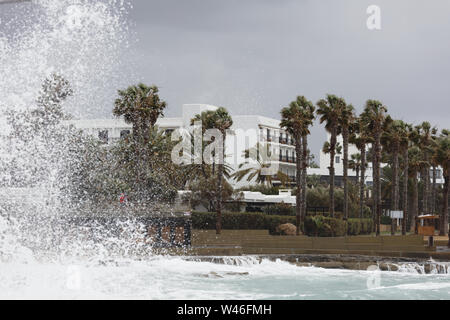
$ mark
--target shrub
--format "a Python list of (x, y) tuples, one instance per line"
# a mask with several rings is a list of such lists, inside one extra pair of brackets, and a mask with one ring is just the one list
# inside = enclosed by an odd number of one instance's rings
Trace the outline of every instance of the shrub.
[[(229, 229), (233, 230), (240, 229), (269, 230), (270, 234), (277, 234), (276, 229), (281, 224), (289, 223), (296, 224), (296, 220), (295, 216), (283, 216), (267, 215), (260, 213), (226, 213), (222, 213), (222, 229)], [(193, 212), (191, 217), (192, 223), (192, 227), (195, 229), (215, 229), (216, 217), (216, 213), (212, 212)]]
[(282, 224), (289, 223), (296, 225), (296, 217), (294, 216), (284, 216), (268, 215), (264, 215), (265, 217), (266, 229), (268, 229), (270, 234), (279, 234), (281, 233), (276, 231), (277, 227)]
[(391, 217), (382, 215), (380, 219), (381, 223), (381, 224), (386, 225), (391, 225), (392, 221)]
[(344, 236), (346, 232), (347, 224), (344, 220), (333, 218), (326, 217), (322, 216), (309, 216), (305, 218), (304, 230), (305, 234), (309, 236), (329, 237), (332, 236)]
[(269, 215), (282, 215), (286, 216), (295, 215), (295, 208), (289, 204), (281, 203), (277, 204), (275, 204), (266, 206), (263, 211), (265, 213)]
[[(346, 222), (341, 219), (319, 216), (307, 216), (301, 229), (307, 236), (331, 237), (344, 236), (347, 228), (348, 235), (371, 234), (373, 226), (373, 219), (350, 219)], [(252, 229), (257, 230), (269, 230), (269, 234), (278, 235), (282, 233), (277, 229), (280, 225), (288, 223), (296, 225), (296, 216), (269, 215), (261, 213), (246, 212), (242, 213), (238, 212), (232, 213), (227, 212), (222, 214), (222, 228), (225, 229), (235, 230), (239, 229), (248, 230)], [(191, 217), (193, 229), (215, 229), (216, 217), (216, 212), (193, 212)]]
[(347, 234), (350, 235), (359, 235), (361, 232), (362, 226), (360, 221), (358, 220), (360, 219), (348, 219), (347, 222)]

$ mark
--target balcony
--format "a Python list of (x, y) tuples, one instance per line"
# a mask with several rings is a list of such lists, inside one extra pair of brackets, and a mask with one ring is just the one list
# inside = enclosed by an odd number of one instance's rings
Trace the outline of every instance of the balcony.
[(280, 155), (279, 157), (279, 161), (282, 162), (291, 163), (295, 163), (296, 161), (297, 160), (293, 157), (289, 157)]

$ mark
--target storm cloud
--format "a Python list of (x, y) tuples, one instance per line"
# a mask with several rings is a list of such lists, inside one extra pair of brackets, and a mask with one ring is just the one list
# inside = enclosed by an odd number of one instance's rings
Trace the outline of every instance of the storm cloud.
[[(132, 67), (133, 79), (160, 86), (162, 96), (169, 104), (166, 116), (178, 116), (183, 103), (205, 103), (227, 107), (232, 114), (256, 114), (278, 118), (280, 109), (301, 94), (315, 102), (329, 92), (342, 96), (360, 113), (367, 99), (377, 99), (386, 104), (392, 117), (415, 123), (427, 120), (440, 128), (449, 127), (450, 51), (450, 2), (443, 0), (426, 1), (418, 0), (338, 0), (280, 0), (276, 1), (262, 0), (135, 0), (128, 16), (132, 34), (138, 41), (132, 43), (127, 59)], [(381, 30), (370, 30), (366, 27), (367, 7), (374, 4), (381, 8)], [(312, 132), (312, 151), (317, 154), (325, 138), (324, 127), (316, 122)], [(110, 109), (104, 106), (103, 115), (110, 116)]]

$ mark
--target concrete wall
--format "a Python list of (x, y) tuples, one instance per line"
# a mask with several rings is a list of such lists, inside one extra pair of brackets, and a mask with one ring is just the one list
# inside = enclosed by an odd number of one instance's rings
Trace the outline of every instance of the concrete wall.
[(371, 255), (381, 255), (404, 256), (412, 252), (426, 254), (435, 250), (435, 248), (427, 248), (424, 244), (423, 237), (414, 235), (406, 236), (383, 236), (379, 237), (369, 236), (360, 236), (338, 237), (329, 238), (325, 237), (289, 236), (275, 236), (269, 235), (267, 230), (222, 230), (222, 235), (216, 235), (214, 230), (193, 230), (192, 235), (192, 246), (205, 249), (203, 254), (208, 254), (208, 248), (230, 249), (235, 254), (283, 254), (306, 253), (339, 253)]

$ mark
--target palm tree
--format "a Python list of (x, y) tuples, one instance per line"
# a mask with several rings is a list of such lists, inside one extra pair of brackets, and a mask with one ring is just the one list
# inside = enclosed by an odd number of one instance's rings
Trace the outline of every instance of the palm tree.
[(118, 93), (119, 97), (115, 102), (115, 106), (113, 110), (113, 114), (118, 117), (123, 116), (126, 123), (132, 124), (133, 128), (133, 137), (137, 140), (142, 138), (144, 139), (144, 143), (148, 141), (149, 130), (154, 126), (158, 118), (163, 115), (163, 112), (167, 105), (166, 102), (161, 100), (159, 96), (159, 89), (155, 86), (148, 86), (141, 83), (136, 86), (131, 86), (124, 90), (119, 90)]
[(256, 183), (266, 185), (272, 186), (274, 178), (278, 179), (284, 187), (285, 185), (286, 187), (289, 177), (280, 171), (273, 172), (273, 174), (267, 174), (271, 167), (271, 162), (272, 160), (268, 152), (260, 152), (260, 150), (268, 150), (268, 145), (257, 143), (257, 145), (250, 149), (244, 150), (244, 158), (251, 158), (256, 161), (256, 165), (248, 165), (244, 162), (240, 164), (237, 171), (230, 176), (238, 182), (240, 182), (245, 176), (247, 181), (251, 181), (254, 179)]
[(158, 93), (159, 91), (156, 86), (149, 86), (141, 83), (136, 86), (131, 86), (124, 90), (118, 90), (119, 97), (115, 101), (115, 105), (112, 113), (117, 117), (123, 116), (126, 123), (132, 124), (133, 132), (134, 151), (136, 158), (135, 174), (136, 178), (137, 186), (140, 186), (142, 181), (143, 168), (148, 161), (145, 150), (148, 146), (151, 132), (158, 118), (163, 115), (163, 111), (166, 107), (166, 102), (161, 100)]
[(412, 137), (411, 138), (412, 132), (412, 125), (405, 123), (406, 143), (402, 146), (403, 162), (403, 208), (402, 231), (402, 235), (406, 235), (406, 230), (407, 228), (406, 223), (408, 215), (408, 189), (409, 173), (408, 175), (409, 169), (409, 154), (408, 152)]
[(381, 192), (380, 173), (381, 151), (381, 137), (386, 116), (387, 108), (380, 102), (376, 100), (368, 100), (367, 102), (362, 116), (367, 125), (367, 129), (372, 132), (374, 144), (373, 145), (374, 152), (373, 163), (373, 181), (374, 185), (373, 192), (376, 231), (376, 235), (380, 236), (381, 208)]
[(294, 137), (296, 154), (296, 183), (297, 187), (296, 196), (296, 213), (297, 235), (299, 234), (301, 225), (303, 223), (306, 212), (302, 212), (304, 208), (303, 201), (307, 196), (301, 192), (306, 186), (306, 180), (302, 180), (302, 170), (306, 163), (306, 159), (304, 160), (305, 155), (302, 149), (307, 147), (307, 142), (306, 138), (309, 133), (309, 127), (313, 123), (315, 106), (303, 96), (298, 96), (296, 100), (290, 103), (289, 107), (286, 107), (281, 110), (281, 118), (280, 127), (284, 128), (288, 132)]
[[(444, 182), (443, 195), (443, 200), (441, 217), (440, 226), (440, 235), (444, 236), (446, 232), (448, 232), (447, 228), (448, 224), (448, 205), (450, 177), (450, 130), (443, 130), (436, 142), (433, 154), (433, 160), (440, 165), (443, 169)], [(450, 231), (449, 234), (449, 240), (448, 245), (450, 248)]]
[(344, 193), (343, 212), (344, 216), (344, 220), (348, 220), (348, 149), (350, 133), (350, 129), (353, 123), (355, 118), (354, 111), (354, 107), (351, 105), (345, 105), (345, 104), (340, 107), (342, 107), (341, 114), (339, 120), (339, 124), (341, 128), (343, 140), (343, 175)]
[[(389, 151), (392, 156), (392, 198), (391, 209), (395, 211), (399, 210), (400, 195), (399, 176), (399, 157), (401, 152), (408, 144), (408, 134), (406, 129), (406, 125), (403, 121), (399, 120), (393, 120), (388, 116), (386, 119), (386, 130), (383, 132), (381, 140), (387, 151)], [(392, 219), (391, 230), (391, 234), (394, 235), (395, 231), (394, 219)]]
[(416, 144), (409, 149), (408, 154), (408, 161), (409, 175), (412, 179), (412, 191), (413, 195), (412, 202), (412, 209), (410, 215), (410, 228), (414, 230), (415, 226), (415, 219), (419, 214), (419, 204), (418, 181), (418, 173), (422, 171), (428, 164), (423, 160), (422, 151)]
[(222, 199), (223, 187), (224, 169), (225, 147), (226, 131), (233, 125), (233, 121), (227, 110), (222, 107), (220, 107), (213, 111), (209, 110), (196, 115), (191, 121), (192, 124), (197, 121), (202, 121), (202, 131), (204, 132), (208, 129), (217, 129), (220, 131), (222, 138), (222, 142), (219, 146), (219, 150), (217, 169), (217, 177), (216, 212), (217, 210), (216, 219), (216, 234), (220, 234), (222, 227)]
[(307, 193), (307, 168), (309, 165), (310, 156), (310, 152), (308, 148), (308, 136), (310, 133), (309, 126), (312, 125), (315, 118), (315, 108), (311, 102), (304, 110), (306, 122), (305, 121), (305, 126), (302, 138), (302, 159), (303, 163), (302, 168), (302, 202), (303, 206), (302, 210), (303, 216), (303, 220), (307, 214), (307, 205), (306, 201)]
[(335, 170), (334, 165), (336, 149), (337, 139), (338, 134), (340, 134), (340, 129), (339, 121), (341, 116), (341, 112), (342, 108), (346, 105), (344, 99), (336, 97), (338, 96), (328, 94), (326, 99), (322, 99), (317, 102), (318, 110), (317, 108), (317, 113), (320, 117), (320, 123), (326, 122), (325, 128), (331, 135), (330, 141), (328, 145), (328, 150), (330, 154), (330, 164), (329, 168), (330, 182), (330, 206), (329, 210), (332, 216), (334, 217), (335, 210), (334, 187)]
[(425, 121), (420, 125), (416, 127), (420, 133), (419, 137), (419, 141), (423, 154), (424, 160), (426, 164), (422, 171), (421, 178), (423, 182), (423, 191), (422, 195), (423, 207), (423, 214), (429, 214), (430, 212), (430, 175), (430, 156), (432, 149), (433, 135), (435, 135), (437, 131), (435, 127), (432, 128), (429, 122)]
[(363, 218), (364, 202), (365, 176), (365, 171), (367, 167), (366, 154), (366, 146), (371, 140), (371, 139), (366, 129), (366, 127), (363, 119), (360, 115), (355, 121), (352, 127), (352, 133), (350, 137), (350, 143), (354, 144), (360, 152), (359, 155), (361, 162), (360, 168), (361, 170), (361, 177), (359, 182), (360, 200), (359, 198), (360, 206), (360, 218)]
[(432, 214), (436, 213), (436, 203), (437, 183), (437, 168), (440, 164), (436, 162), (436, 158), (433, 155), (436, 149), (437, 145), (437, 141), (438, 137), (436, 136), (437, 132), (437, 128), (433, 128), (430, 144), (430, 150), (431, 154), (430, 159), (430, 163), (432, 170), (432, 183), (430, 193), (430, 211)]
[(358, 185), (360, 180), (361, 162), (361, 154), (359, 153), (355, 153), (357, 154), (352, 154), (348, 163), (348, 168), (356, 172), (356, 176), (355, 181), (356, 179), (356, 185)]

